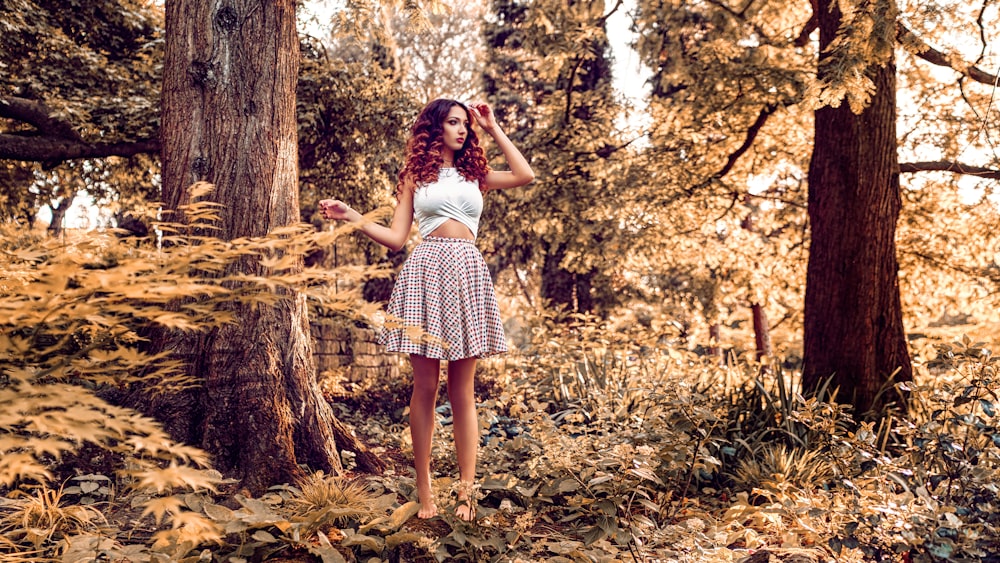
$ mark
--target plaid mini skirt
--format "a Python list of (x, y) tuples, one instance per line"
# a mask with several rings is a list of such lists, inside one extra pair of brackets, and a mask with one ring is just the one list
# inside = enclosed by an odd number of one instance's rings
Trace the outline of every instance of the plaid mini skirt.
[(386, 311), (388, 318), (377, 340), (389, 351), (417, 355), (444, 360), (455, 360), (473, 357), (484, 357), (506, 352), (507, 347), (495, 291), (487, 265), (473, 241), (456, 238), (426, 237), (414, 250), (406, 260), (398, 276)]

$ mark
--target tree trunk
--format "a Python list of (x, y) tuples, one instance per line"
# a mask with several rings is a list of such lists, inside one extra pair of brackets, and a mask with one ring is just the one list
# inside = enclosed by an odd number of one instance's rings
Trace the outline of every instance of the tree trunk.
[[(839, 387), (839, 400), (854, 404), (857, 418), (876, 412), (894, 402), (901, 408), (906, 398), (895, 392), (879, 393), (893, 375), (892, 382), (911, 380), (912, 373), (902, 321), (895, 239), (895, 229), (901, 205), (895, 130), (895, 67), (891, 59), (887, 64), (868, 69), (877, 89), (868, 107), (857, 116), (844, 104), (839, 107), (823, 107), (815, 112), (815, 144), (809, 171), (808, 209), (811, 229), (811, 244), (807, 272), (804, 319), (803, 388), (815, 391), (829, 375), (834, 377), (834, 387)], [(819, 19), (821, 63), (840, 23), (841, 15), (831, 0), (821, 0), (815, 12)]]
[(558, 310), (587, 313), (592, 312), (594, 304), (591, 292), (591, 275), (587, 274), (583, 275), (569, 271), (561, 267), (561, 263), (566, 254), (566, 246), (561, 244), (554, 247), (549, 246), (544, 256), (540, 293), (542, 298), (548, 301), (549, 305)]
[(721, 329), (721, 324), (713, 321), (709, 326), (709, 345), (707, 349), (707, 355), (710, 357), (715, 358), (720, 366), (724, 366), (726, 362), (725, 354), (721, 344), (721, 338), (722, 334)]
[(769, 357), (773, 355), (773, 350), (766, 312), (762, 304), (755, 302), (751, 304), (752, 321), (755, 338), (755, 356), (758, 361), (765, 357)]
[[(179, 0), (166, 3), (166, 46), (162, 108), (162, 161), (163, 197), (169, 210), (188, 203), (187, 187), (199, 180), (216, 185), (211, 199), (225, 205), (220, 215), (218, 236), (228, 239), (262, 236), (275, 228), (299, 221), (295, 93), (298, 70), (298, 46), (294, 0), (255, 2), (247, 0)], [(238, 323), (195, 337), (161, 333), (153, 346), (174, 350), (204, 384), (199, 389), (147, 403), (147, 410), (163, 422), (175, 437), (212, 452), (215, 466), (256, 493), (274, 484), (298, 481), (303, 475), (301, 464), (333, 473), (341, 470), (335, 438), (350, 439), (349, 431), (339, 425), (317, 386), (304, 296), (291, 295), (274, 306), (233, 304)], [(247, 262), (233, 267), (252, 274), (267, 274), (257, 265)]]
[(58, 204), (50, 204), (52, 215), (51, 221), (47, 229), (50, 236), (57, 238), (62, 235), (64, 228), (64, 222), (66, 214), (72, 205), (77, 194), (76, 190), (71, 190), (66, 196), (60, 199)]
[[(773, 355), (773, 351), (771, 337), (766, 312), (762, 303), (752, 300), (751, 303), (751, 311), (753, 328), (755, 337), (755, 359), (760, 360), (765, 357), (769, 357)], [(751, 211), (741, 222), (741, 227), (746, 230), (752, 233), (756, 233), (755, 211)], [(744, 196), (744, 204), (752, 205), (750, 194)], [(767, 366), (761, 366), (761, 372), (767, 371)], [(760, 268), (756, 261), (753, 265), (755, 269)]]

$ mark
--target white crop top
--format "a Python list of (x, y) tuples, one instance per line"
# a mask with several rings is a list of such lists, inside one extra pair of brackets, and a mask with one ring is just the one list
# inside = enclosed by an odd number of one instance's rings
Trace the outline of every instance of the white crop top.
[(475, 238), (477, 236), (479, 222), (483, 208), (483, 198), (478, 181), (467, 181), (455, 168), (442, 168), (437, 181), (419, 186), (415, 193), (413, 203), (415, 216), (421, 237), (426, 237), (449, 219), (454, 219), (469, 228)]

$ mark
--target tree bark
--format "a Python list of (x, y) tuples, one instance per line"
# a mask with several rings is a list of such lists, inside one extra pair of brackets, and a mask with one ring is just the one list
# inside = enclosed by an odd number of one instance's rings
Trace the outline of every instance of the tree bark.
[[(193, 182), (206, 181), (216, 185), (210, 199), (223, 204), (217, 235), (227, 239), (262, 236), (273, 229), (299, 221), (295, 95), (299, 59), (294, 0), (259, 2), (247, 0), (179, 0), (166, 3), (166, 46), (162, 110), (162, 160), (163, 198), (168, 209), (175, 210), (190, 201), (187, 189)], [(232, 304), (238, 322), (197, 337), (160, 333), (153, 346), (174, 350), (204, 385), (196, 390), (148, 402), (146, 406), (178, 439), (201, 446), (212, 454), (216, 467), (256, 493), (275, 483), (295, 482), (304, 475), (301, 464), (329, 472), (341, 471), (334, 428), (345, 434), (317, 386), (304, 296), (290, 294), (275, 305)], [(247, 261), (232, 267), (251, 274), (266, 274), (259, 265)]]
[[(811, 244), (808, 262), (804, 318), (803, 388), (814, 392), (832, 374), (841, 401), (853, 403), (858, 419), (870, 412), (878, 413), (892, 403), (904, 408), (906, 397), (891, 391), (880, 394), (885, 385), (913, 378), (903, 326), (898, 277), (895, 231), (901, 205), (896, 147), (895, 66), (891, 59), (886, 64), (868, 69), (877, 89), (868, 107), (856, 116), (844, 103), (839, 107), (823, 107), (815, 112), (815, 143), (809, 170), (808, 210), (811, 230)], [(833, 0), (820, 0), (817, 9), (820, 31), (820, 62), (829, 55), (826, 49), (834, 37), (842, 17)]]

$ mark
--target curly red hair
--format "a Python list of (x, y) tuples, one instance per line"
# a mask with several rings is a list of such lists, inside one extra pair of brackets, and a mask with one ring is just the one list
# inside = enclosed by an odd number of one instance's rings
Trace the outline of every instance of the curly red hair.
[[(471, 126), (473, 119), (465, 105), (458, 101), (447, 99), (437, 99), (426, 105), (420, 113), (412, 128), (410, 137), (407, 143), (405, 165), (399, 176), (397, 187), (397, 193), (404, 189), (415, 191), (418, 186), (434, 182), (438, 179), (439, 171), (443, 163), (443, 125), (452, 107), (459, 106), (466, 111)], [(479, 145), (478, 137), (470, 125), (463, 147), (455, 153), (455, 168), (466, 180), (479, 182), (481, 190), (489, 169), (484, 151)]]

